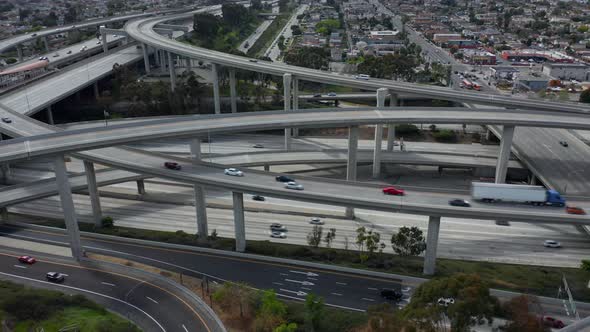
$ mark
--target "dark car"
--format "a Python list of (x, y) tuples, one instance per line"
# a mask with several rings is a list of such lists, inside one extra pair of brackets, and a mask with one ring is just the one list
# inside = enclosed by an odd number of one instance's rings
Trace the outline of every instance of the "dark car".
[(566, 141), (561, 141), (558, 143), (564, 147), (568, 147), (568, 142)]
[(554, 328), (560, 329), (566, 326), (565, 325), (561, 320), (549, 316), (545, 316), (544, 315), (543, 320), (544, 325)]
[(283, 175), (275, 177), (276, 181), (283, 182), (294, 182), (295, 180), (287, 176)]
[(381, 297), (382, 297), (388, 300), (398, 301), (402, 299), (403, 295), (401, 292), (393, 289), (382, 289), (380, 293)]
[(19, 262), (27, 264), (34, 264), (36, 261), (36, 259), (30, 256), (22, 256), (18, 258)]
[(260, 195), (256, 195), (252, 196), (252, 199), (256, 201), (265, 201), (265, 197), (264, 197)]
[(462, 199), (454, 199), (449, 201), (449, 203), (452, 207), (453, 206), (470, 207), (471, 206), (469, 202), (469, 201)]
[(49, 272), (46, 274), (46, 278), (48, 281), (55, 282), (63, 282), (65, 279), (65, 275), (57, 272)]
[(166, 168), (174, 170), (180, 170), (182, 169), (181, 165), (175, 162), (165, 162), (164, 165)]
[(264, 145), (259, 143), (255, 144), (254, 143), (253, 148), (264, 148)]
[(11, 119), (7, 117), (3, 117), (2, 120), (2, 122), (7, 123), (12, 123), (12, 120)]
[(316, 98), (322, 97), (322, 95), (320, 94), (314, 94), (313, 97)]

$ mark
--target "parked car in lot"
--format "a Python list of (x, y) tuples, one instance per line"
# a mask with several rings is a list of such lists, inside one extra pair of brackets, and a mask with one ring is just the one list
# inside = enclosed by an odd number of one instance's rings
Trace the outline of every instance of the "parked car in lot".
[(25, 264), (34, 264), (36, 261), (36, 259), (30, 256), (26, 255), (18, 258), (18, 261)]
[(260, 195), (256, 195), (252, 196), (252, 199), (256, 201), (265, 201), (265, 197), (264, 197)]
[(46, 278), (48, 281), (61, 283), (61, 282), (65, 281), (65, 275), (61, 273), (55, 272), (49, 272), (46, 274)]
[(309, 223), (315, 225), (324, 225), (324, 221), (322, 220), (318, 217), (313, 217), (311, 218)]
[(567, 206), (566, 207), (566, 212), (569, 214), (585, 215), (586, 214), (585, 210), (581, 208), (576, 206), (569, 205)]
[(292, 181), (293, 182), (288, 182), (285, 184), (285, 188), (289, 189), (298, 190), (304, 190), (304, 189), (303, 185), (297, 183)]
[(544, 247), (553, 248), (559, 248), (561, 247), (561, 243), (557, 241), (553, 240), (545, 240), (544, 243)]
[(224, 170), (224, 174), (226, 175), (233, 176), (238, 176), (240, 177), (244, 175), (243, 172), (235, 168), (228, 168)]
[(390, 186), (382, 189), (382, 192), (385, 194), (390, 195), (394, 195), (401, 196), (405, 195), (405, 193), (403, 189), (399, 189), (392, 186)]
[(283, 225), (279, 223), (274, 223), (270, 225), (270, 229), (273, 231), (287, 231), (287, 228)]
[(164, 165), (165, 168), (173, 170), (181, 170), (182, 168), (183, 167), (179, 164), (175, 162), (165, 162)]
[(280, 175), (280, 176), (275, 177), (276, 181), (283, 182), (294, 182), (295, 180), (290, 177), (284, 175)]
[(470, 201), (468, 201), (464, 199), (454, 199), (449, 201), (449, 205), (454, 206), (469, 207), (471, 206), (469, 202)]
[(275, 238), (286, 238), (286, 234), (284, 232), (276, 231), (272, 231), (270, 235), (270, 237)]
[(380, 293), (381, 297), (382, 297), (388, 300), (398, 301), (402, 299), (403, 295), (400, 291), (392, 289), (386, 289), (381, 289)]
[(561, 320), (548, 316), (544, 316), (543, 319), (543, 324), (552, 328), (555, 328), (560, 329), (566, 326), (565, 325)]

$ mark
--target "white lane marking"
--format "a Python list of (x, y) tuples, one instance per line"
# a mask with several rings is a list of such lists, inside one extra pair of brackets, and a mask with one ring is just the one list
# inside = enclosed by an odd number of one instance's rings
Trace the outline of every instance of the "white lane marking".
[(307, 281), (303, 281), (288, 279), (283, 279), (288, 282), (299, 283), (304, 286), (313, 286), (314, 284), (314, 283)]
[(369, 287), (368, 289), (370, 290), (374, 290), (377, 291), (378, 289), (377, 288), (373, 288)]
[[(17, 238), (28, 239), (36, 241), (39, 239), (35, 237), (33, 237), (23, 235), (13, 234), (4, 232), (0, 232), (0, 234), (7, 235), (12, 238)], [(69, 243), (65, 242), (50, 240), (45, 239), (42, 241), (55, 244), (62, 246), (69, 246)]]
[(16, 278), (19, 278), (40, 283), (60, 287), (66, 288), (88, 293), (95, 295), (101, 296), (127, 305), (139, 311), (144, 314), (149, 318), (156, 324), (159, 326), (162, 331), (166, 332), (162, 325), (150, 315), (146, 312), (140, 308), (130, 303), (117, 298), (96, 292), (84, 289), (51, 282), (44, 281), (35, 279), (11, 274), (2, 272), (0, 274)]
[(301, 274), (304, 274), (308, 276), (309, 277), (315, 277), (319, 276), (319, 275), (315, 273), (309, 272), (298, 271), (290, 270), (289, 272)]
[(25, 266), (19, 265), (15, 265), (13, 266), (19, 268), (23, 269), (27, 269), (27, 267)]
[(62, 273), (62, 275), (67, 277), (68, 276), (70, 275)]
[(341, 285), (342, 285), (346, 286), (347, 284), (348, 283), (336, 282), (336, 284)]
[(280, 273), (280, 275), (284, 276), (288, 276), (288, 274), (286, 273)]
[(148, 296), (146, 296), (146, 298), (157, 304), (158, 304), (158, 302), (152, 298)]
[(332, 295), (341, 296), (343, 295), (340, 293), (331, 293)]
[(376, 300), (367, 298), (362, 298), (362, 300), (374, 302)]
[(280, 285), (281, 285), (281, 286), (285, 284), (278, 282), (273, 282), (273, 284)]
[(307, 290), (311, 290), (311, 288), (301, 287), (301, 289)]
[(115, 287), (115, 284), (105, 282), (101, 282), (101, 284), (109, 286)]
[(282, 289), (281, 287), (280, 291), (291, 293), (295, 294), (299, 296), (306, 296), (307, 294), (306, 292), (300, 291), (293, 291), (285, 289)]
[(185, 332), (189, 332), (187, 328), (186, 328), (184, 324), (182, 324), (182, 326), (185, 331)]
[(309, 277), (307, 279), (316, 281), (319, 279), (315, 278)]
[(217, 281), (213, 280), (212, 282), (217, 285), (219, 283)]

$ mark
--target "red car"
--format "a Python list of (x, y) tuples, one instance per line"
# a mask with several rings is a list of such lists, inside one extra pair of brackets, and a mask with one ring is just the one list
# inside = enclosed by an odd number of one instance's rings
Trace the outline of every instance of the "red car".
[(18, 258), (19, 262), (27, 264), (34, 264), (36, 261), (36, 259), (30, 256), (22, 256)]
[(548, 316), (544, 316), (543, 318), (543, 322), (545, 325), (550, 327), (560, 329), (566, 326), (565, 325), (561, 320)]
[(393, 195), (403, 196), (405, 193), (403, 189), (399, 189), (392, 186), (390, 187), (386, 187), (382, 189), (382, 190), (384, 194)]
[(174, 170), (181, 170), (181, 165), (175, 162), (165, 162), (164, 165), (166, 168)]
[(566, 212), (569, 214), (585, 215), (586, 214), (585, 210), (579, 207), (575, 206), (569, 206), (569, 204), (566, 208)]

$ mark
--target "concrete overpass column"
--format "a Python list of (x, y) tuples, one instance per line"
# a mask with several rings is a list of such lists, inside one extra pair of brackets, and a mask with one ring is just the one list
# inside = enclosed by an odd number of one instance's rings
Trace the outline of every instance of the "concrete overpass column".
[(441, 217), (437, 216), (430, 216), (429, 221), (427, 235), (427, 243), (425, 256), (424, 261), (423, 274), (428, 275), (432, 275), (435, 273), (436, 263), (436, 254), (439, 234)]
[[(204, 239), (206, 239), (208, 235), (208, 225), (206, 207), (206, 201), (205, 190), (202, 185), (194, 184), (195, 207), (196, 211), (197, 227), (198, 235)], [(190, 141), (190, 148), (191, 156), (194, 160), (199, 161), (201, 160), (201, 141), (198, 137)]]
[[(298, 112), (299, 108), (299, 80), (296, 76), (293, 79), (293, 110)], [(293, 128), (291, 129), (292, 133), (292, 137), (298, 137), (299, 135), (298, 128)]]
[(265, 164), (264, 167), (264, 171), (269, 172), (270, 170), (270, 165), (269, 164)]
[(501, 137), (500, 150), (496, 167), (495, 178), (495, 183), (505, 183), (508, 165), (509, 157), (510, 159), (511, 147), (515, 130), (515, 126), (508, 126), (504, 125)]
[(20, 45), (17, 45), (17, 49), (18, 59), (19, 62), (23, 62), (23, 52), (22, 45), (18, 44)]
[(156, 49), (155, 48), (154, 54), (155, 62), (157, 67), (161, 68), (162, 66), (160, 55), (160, 51)]
[(52, 109), (51, 105), (49, 105), (46, 110), (47, 114), (47, 119), (49, 124), (52, 125), (54, 124), (54, 120), (53, 116)]
[[(359, 130), (358, 126), (349, 126), (348, 147), (347, 170), (347, 181), (355, 181), (357, 173), (357, 158), (358, 142)], [(355, 217), (354, 212), (354, 208), (350, 207), (346, 207), (346, 217), (352, 219)]]
[(100, 228), (102, 225), (102, 214), (100, 202), (100, 198), (97, 184), (96, 179), (94, 164), (88, 161), (84, 161), (84, 165), (88, 186), (88, 190), (91, 203), (94, 220), (95, 226)]
[(139, 195), (145, 195), (146, 193), (145, 184), (144, 180), (138, 180), (136, 181), (137, 187), (137, 191)]
[(237, 192), (232, 192), (233, 196), (234, 219), (235, 235), (236, 247), (236, 251), (240, 252), (244, 252), (246, 247), (245, 228), (245, 223), (243, 203), (243, 193)]
[[(387, 145), (386, 150), (390, 152), (394, 150), (395, 132), (395, 124), (388, 124), (387, 129)], [(398, 95), (395, 93), (390, 93), (390, 108), (396, 108), (398, 105)]]
[(170, 78), (171, 87), (171, 91), (173, 92), (175, 91), (176, 83), (176, 73), (173, 61), (173, 58), (172, 53), (168, 52), (168, 62)]
[(108, 47), (107, 34), (108, 33), (105, 32), (101, 33), (101, 41), (104, 54), (108, 52)]
[(2, 176), (2, 183), (6, 185), (10, 184), (10, 172), (11, 174), (10, 168), (10, 164), (2, 164), (1, 166), (0, 164), (0, 168)]
[(215, 114), (220, 114), (221, 112), (220, 97), (220, 89), (219, 84), (218, 71), (217, 64), (212, 64), (212, 76), (213, 84), (214, 104)]
[(9, 216), (7, 207), (3, 207), (1, 208), (0, 209), (0, 224), (7, 222), (9, 220)]
[(147, 74), (149, 75), (150, 73), (150, 66), (148, 49), (148, 45), (146, 44), (142, 44), (143, 55), (144, 59), (144, 65), (146, 73)]
[(232, 68), (229, 71), (229, 76), (230, 92), (231, 108), (231, 112), (233, 113), (237, 113), (237, 100), (236, 85), (236, 81), (235, 70), (236, 69)]
[(79, 232), (71, 190), (63, 154), (55, 157), (54, 161), (54, 165), (56, 177), (56, 183), (61, 202), (66, 228), (68, 235), (73, 258), (77, 260), (80, 260), (83, 254), (82, 248), (80, 242), (80, 237)]
[(192, 70), (192, 59), (190, 58), (186, 58), (186, 64), (187, 70)]
[(527, 184), (532, 185), (537, 185), (537, 176), (536, 178), (535, 174), (531, 174), (529, 179), (529, 183)]
[[(284, 111), (288, 113), (291, 109), (291, 92), (292, 74), (283, 74), (284, 96)], [(284, 138), (285, 150), (290, 150), (291, 140), (290, 141), (291, 135), (291, 128), (284, 128)]]
[(50, 51), (49, 45), (48, 41), (47, 36), (43, 36), (45, 37), (42, 37), (42, 42), (43, 40), (44, 47), (47, 53), (51, 52)]
[[(374, 152), (373, 163), (373, 177), (377, 179), (380, 175), (381, 169), (381, 153), (383, 130), (383, 124), (377, 124), (375, 128)], [(388, 90), (384, 88), (377, 89), (377, 108), (383, 108), (385, 103), (385, 98)]]
[(93, 84), (93, 90), (95, 99), (98, 100), (100, 96), (99, 90), (98, 81)]

